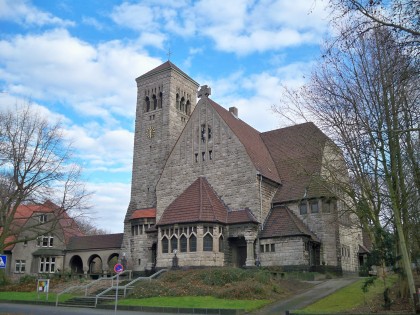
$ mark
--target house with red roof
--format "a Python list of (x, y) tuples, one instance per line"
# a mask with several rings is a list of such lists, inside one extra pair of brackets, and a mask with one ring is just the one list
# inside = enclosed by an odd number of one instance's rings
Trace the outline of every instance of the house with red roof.
[(137, 85), (137, 99), (131, 196), (124, 223), (122, 251), (126, 253), (128, 268), (139, 271), (170, 267), (239, 266), (280, 266), (286, 270), (316, 270), (321, 266), (332, 270), (354, 272), (358, 270), (358, 259), (362, 236), (356, 219), (338, 196), (338, 190), (332, 184), (332, 179), (346, 181), (347, 175), (340, 151), (330, 139), (311, 122), (261, 133), (239, 118), (238, 108), (232, 107), (227, 110), (211, 99), (211, 90), (207, 85), (202, 87), (174, 64), (168, 61), (136, 79)]
[[(8, 258), (7, 273), (13, 277), (18, 277), (25, 274), (54, 274), (64, 270), (65, 253), (67, 244), (69, 243), (71, 238), (83, 235), (74, 219), (70, 217), (67, 213), (51, 202), (48, 201), (42, 204), (20, 204), (16, 210), (5, 244), (9, 244), (4, 251)], [(1, 228), (0, 233), (5, 232)]]

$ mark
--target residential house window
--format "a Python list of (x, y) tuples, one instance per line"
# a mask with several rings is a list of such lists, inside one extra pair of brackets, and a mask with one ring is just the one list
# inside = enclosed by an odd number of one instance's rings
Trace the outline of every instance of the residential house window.
[(54, 273), (55, 271), (55, 261), (56, 263), (55, 257), (42, 257), (40, 258), (39, 271), (41, 273)]
[(42, 236), (38, 237), (37, 242), (37, 246), (42, 247), (53, 247), (54, 237), (50, 235), (51, 236)]
[(264, 245), (260, 245), (260, 252), (263, 253), (264, 253), (264, 250), (265, 246)]
[(319, 211), (318, 200), (312, 200), (311, 199), (310, 204), (311, 213), (318, 213)]
[(275, 243), (271, 244), (271, 252), (275, 252), (275, 244), (273, 244)]
[(15, 273), (24, 273), (26, 269), (26, 261), (24, 260), (16, 260), (15, 263)]
[(41, 214), (39, 217), (39, 221), (40, 223), (44, 223), (47, 222), (47, 215), (45, 214)]
[(337, 201), (335, 200), (328, 199), (323, 201), (322, 210), (325, 213), (330, 213), (335, 212), (335, 211), (337, 208)]
[(223, 236), (220, 236), (219, 239), (219, 252), (223, 252), (224, 251), (224, 247)]
[(300, 203), (299, 207), (300, 213), (301, 215), (306, 214), (307, 214), (307, 206), (306, 201), (304, 201)]

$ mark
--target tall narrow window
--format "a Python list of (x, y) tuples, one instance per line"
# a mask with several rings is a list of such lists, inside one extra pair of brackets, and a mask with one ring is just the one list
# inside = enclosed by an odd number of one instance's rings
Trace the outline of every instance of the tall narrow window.
[(149, 97), (146, 97), (145, 100), (145, 108), (146, 112), (149, 112), (150, 110), (150, 101)]
[(187, 115), (190, 115), (191, 113), (191, 105), (189, 99), (186, 103), (186, 111), (185, 111)]
[(163, 100), (163, 95), (161, 91), (159, 94), (158, 107), (159, 109), (162, 108)]
[(180, 239), (180, 251), (183, 252), (187, 252), (187, 239), (185, 235), (182, 235)]
[(180, 107), (180, 98), (178, 92), (176, 95), (176, 109), (178, 109), (179, 111)]
[(156, 110), (157, 108), (157, 100), (156, 95), (154, 95), (152, 96), (153, 102), (153, 110)]
[(197, 239), (195, 235), (193, 234), (192, 234), (189, 239), (189, 251), (192, 252), (196, 252), (197, 250)]
[(179, 108), (181, 112), (184, 112), (185, 110), (185, 99), (186, 98), (182, 97), (180, 103), (180, 108)]
[(223, 252), (224, 250), (224, 245), (223, 236), (220, 236), (219, 239), (219, 252)]
[(213, 238), (209, 233), (205, 235), (203, 239), (203, 251), (212, 251), (213, 249)]
[(167, 238), (165, 237), (164, 237), (161, 242), (162, 246), (162, 253), (168, 253), (168, 248), (169, 242)]
[(173, 236), (171, 239), (171, 251), (173, 252), (174, 250), (178, 250), (178, 238), (177, 240), (176, 236)]

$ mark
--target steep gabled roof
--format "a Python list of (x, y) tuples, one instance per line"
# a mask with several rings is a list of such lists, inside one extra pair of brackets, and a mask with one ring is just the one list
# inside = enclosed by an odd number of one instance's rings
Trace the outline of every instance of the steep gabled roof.
[(270, 153), (261, 137), (259, 132), (250, 126), (218, 104), (211, 99), (207, 99), (211, 105), (221, 117), (237, 137), (244, 146), (248, 154), (256, 169), (265, 177), (280, 184), (280, 178), (273, 160)]
[[(67, 212), (63, 211), (56, 205), (50, 201), (46, 201), (45, 203), (41, 204), (25, 204), (19, 205), (16, 210), (12, 224), (16, 230), (20, 233), (29, 219), (36, 215), (40, 214), (44, 214), (51, 213), (59, 217), (58, 222), (56, 229), (62, 229), (64, 237), (64, 243), (67, 244), (70, 238), (76, 236), (82, 236), (83, 234), (75, 220), (68, 215)], [(5, 243), (13, 241), (17, 239), (18, 235), (11, 235), (6, 238)], [(11, 245), (4, 249), (6, 250), (11, 250), (14, 248), (14, 244)], [(3, 228), (0, 228), (0, 233), (3, 233)]]
[(154, 75), (160, 72), (163, 72), (169, 70), (173, 70), (177, 72), (181, 75), (188, 79), (194, 83), (198, 86), (200, 85), (191, 78), (184, 72), (171, 62), (169, 60), (167, 61), (155, 68), (142, 75), (136, 79), (136, 81), (140, 79), (145, 78), (149, 76)]
[(331, 195), (320, 178), (324, 150), (326, 143), (331, 140), (312, 123), (306, 123), (262, 133), (261, 136), (272, 157), (275, 162), (278, 173), (282, 181), (282, 185), (277, 192), (273, 199), (273, 203), (278, 203), (288, 201), (294, 201), (306, 198), (317, 197)]
[(308, 227), (287, 207), (283, 206), (279, 206), (272, 209), (266, 220), (264, 227), (260, 234), (260, 238), (286, 237), (295, 236), (307, 236), (311, 238), (314, 242), (321, 242), (314, 233), (310, 231)]
[(179, 223), (203, 222), (226, 223), (227, 221), (227, 215), (228, 209), (226, 205), (222, 202), (208, 182), (205, 177), (199, 177), (177, 198), (165, 209), (157, 225), (165, 225)]
[(66, 248), (67, 251), (83, 250), (104, 249), (117, 249), (121, 248), (123, 239), (123, 233), (116, 233), (118, 234), (95, 235), (90, 236), (86, 236), (72, 237), (69, 242)]

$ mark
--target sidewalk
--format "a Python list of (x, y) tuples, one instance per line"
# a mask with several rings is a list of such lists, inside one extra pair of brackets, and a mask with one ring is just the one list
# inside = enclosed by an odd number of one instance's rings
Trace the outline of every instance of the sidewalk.
[(358, 280), (355, 276), (354, 278), (339, 278), (326, 280), (318, 284), (306, 291), (300, 294), (294, 296), (287, 300), (281, 301), (270, 305), (251, 314), (258, 315), (277, 315), (286, 314), (286, 311), (290, 311), (300, 309), (305, 307), (327, 296), (344, 287), (345, 287)]

